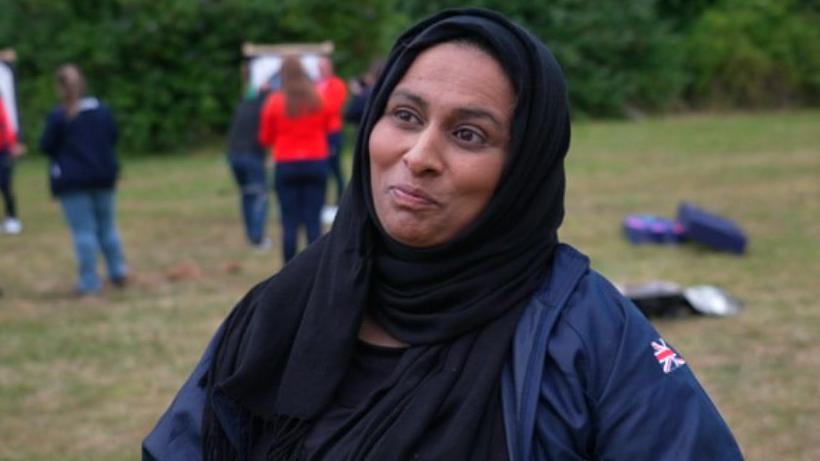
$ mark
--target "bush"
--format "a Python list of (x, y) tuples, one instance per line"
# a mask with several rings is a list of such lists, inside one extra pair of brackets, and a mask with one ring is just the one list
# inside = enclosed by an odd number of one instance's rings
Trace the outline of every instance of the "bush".
[(3, 5), (4, 20), (0, 20), (0, 45), (14, 46), (18, 53), (18, 88), (22, 122), (29, 143), (34, 144), (41, 131), (46, 113), (56, 102), (52, 73), (59, 64), (69, 61), (77, 63), (86, 73), (91, 91), (112, 107), (121, 125), (121, 149), (140, 152), (171, 149), (198, 143), (202, 139), (225, 131), (233, 107), (240, 94), (240, 47), (244, 41), (275, 42), (335, 40), (341, 69), (358, 66), (378, 51), (383, 41), (377, 28), (361, 27), (363, 18), (384, 14), (386, 2), (365, 0), (352, 7), (328, 8), (317, 0), (233, 0), (211, 1), (189, 0), (163, 1), (145, 0), (31, 0)]
[[(509, 16), (535, 33), (550, 47), (563, 68), (569, 83), (570, 96), (575, 114), (602, 115), (620, 115), (631, 108), (660, 109), (675, 101), (684, 83), (681, 63), (682, 55), (677, 37), (671, 32), (671, 23), (659, 17), (656, 11), (656, 0), (636, 0), (625, 2), (618, 0), (585, 1), (581, 0), (554, 0), (548, 3), (525, 0), (478, 0), (473, 5), (497, 10)], [(400, 8), (409, 20), (416, 20), (448, 6), (458, 6), (458, 1), (402, 1)]]
[(703, 14), (693, 26), (687, 41), (687, 67), (692, 81), (687, 93), (694, 104), (701, 106), (736, 107), (774, 107), (801, 104), (811, 105), (820, 102), (820, 29), (816, 12), (812, 11), (812, 2), (796, 2), (785, 0), (725, 0)]
[[(365, 0), (337, 2), (322, 0), (30, 0), (4, 2), (0, 19), (0, 45), (18, 49), (19, 102), (26, 139), (34, 145), (48, 110), (56, 101), (53, 80), (54, 68), (69, 60), (85, 69), (91, 90), (113, 108), (122, 129), (121, 149), (139, 152), (178, 149), (224, 133), (240, 90), (240, 46), (243, 41), (270, 42), (334, 41), (337, 45), (336, 59), (342, 76), (364, 70), (372, 57), (384, 53), (400, 31), (412, 23), (443, 8), (462, 4), (453, 0)], [(529, 0), (474, 0), (473, 5), (499, 10), (535, 32), (549, 45), (566, 72), (574, 113), (595, 116), (621, 115), (635, 109), (662, 110), (680, 101), (702, 106), (756, 107), (820, 103), (820, 0), (553, 0), (546, 4)]]

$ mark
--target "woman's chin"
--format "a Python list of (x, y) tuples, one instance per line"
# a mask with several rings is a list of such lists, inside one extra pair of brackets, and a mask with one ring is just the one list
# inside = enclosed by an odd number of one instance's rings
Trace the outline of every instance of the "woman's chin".
[(431, 229), (420, 226), (415, 226), (400, 225), (386, 229), (389, 236), (398, 242), (407, 246), (418, 248), (426, 248), (435, 246), (443, 243), (442, 234)]

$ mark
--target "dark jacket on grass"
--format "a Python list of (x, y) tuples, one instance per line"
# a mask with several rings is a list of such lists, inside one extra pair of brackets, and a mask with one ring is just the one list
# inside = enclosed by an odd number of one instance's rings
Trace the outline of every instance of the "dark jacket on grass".
[(50, 156), (50, 184), (53, 195), (58, 196), (65, 192), (114, 188), (118, 174), (118, 163), (116, 158), (115, 149), (118, 133), (116, 124), (110, 110), (95, 98), (87, 97), (80, 101), (79, 110), (73, 118), (69, 118), (63, 107), (56, 107), (49, 114), (40, 141), (40, 149)]
[[(591, 270), (587, 258), (569, 246), (559, 245), (547, 279), (532, 299), (518, 324), (508, 360), (502, 372), (500, 388), (509, 459), (513, 461), (582, 460), (742, 460), (742, 455), (729, 429), (681, 356), (665, 342), (631, 302), (625, 298), (597, 272)], [(202, 413), (206, 394), (202, 386), (216, 344), (223, 333), (220, 328), (193, 373), (143, 444), (143, 461), (202, 460), (201, 437)], [(241, 444), (244, 427), (232, 402), (222, 399), (214, 404), (220, 424), (233, 444)]]

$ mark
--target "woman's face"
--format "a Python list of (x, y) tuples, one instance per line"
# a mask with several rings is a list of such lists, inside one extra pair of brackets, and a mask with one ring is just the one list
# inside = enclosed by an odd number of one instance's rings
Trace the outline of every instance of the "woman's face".
[(516, 99), (513, 87), (500, 64), (492, 56), (472, 45), (459, 43), (443, 43), (423, 51), (416, 59), (390, 96), (383, 114), (372, 130), (369, 141), (371, 185), (376, 213), (383, 228), (394, 239), (412, 247), (431, 247), (447, 242), (477, 218), (491, 198), (499, 181), (508, 151), (511, 123)]

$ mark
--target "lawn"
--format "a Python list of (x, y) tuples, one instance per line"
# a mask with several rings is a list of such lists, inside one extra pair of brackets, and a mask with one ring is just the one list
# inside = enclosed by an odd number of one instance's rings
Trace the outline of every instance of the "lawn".
[[(808, 112), (716, 115), (650, 119), (638, 122), (582, 122), (575, 125), (568, 165), (567, 214), (560, 238), (589, 254), (595, 267), (617, 283), (664, 279), (684, 284), (708, 283), (720, 286), (745, 301), (745, 312), (734, 318), (692, 318), (654, 322), (664, 336), (684, 354), (732, 428), (749, 460), (820, 460), (816, 439), (820, 431), (820, 180), (820, 112)], [(20, 235), (0, 237), (0, 460), (138, 460), (140, 443), (190, 371), (215, 327), (248, 287), (280, 267), (276, 224), (269, 223), (275, 249), (262, 254), (246, 247), (238, 219), (237, 196), (219, 147), (199, 151), (125, 159), (119, 195), (119, 221), (133, 281), (126, 290), (107, 289), (99, 299), (71, 298), (74, 269), (70, 238), (57, 204), (48, 197), (45, 161), (32, 154), (17, 166), (15, 182), (24, 230)], [(733, 256), (690, 245), (677, 247), (630, 246), (620, 235), (619, 224), (625, 214), (641, 212), (672, 216), (683, 199), (738, 221), (751, 237), (747, 255)]]

